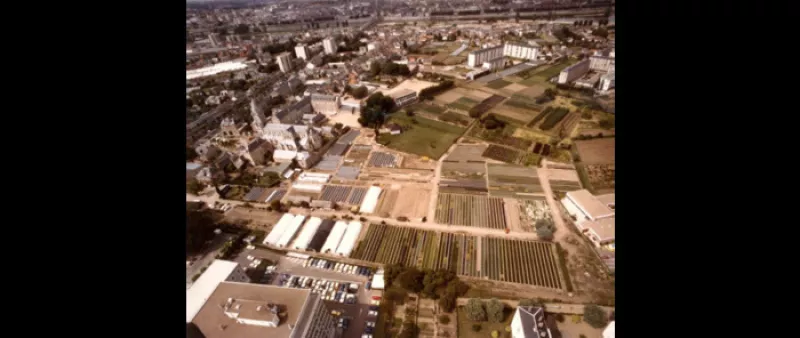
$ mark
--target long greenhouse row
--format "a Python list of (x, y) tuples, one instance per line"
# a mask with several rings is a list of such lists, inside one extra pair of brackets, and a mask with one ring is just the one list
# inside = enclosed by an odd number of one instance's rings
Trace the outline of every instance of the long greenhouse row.
[(306, 216), (285, 213), (265, 238), (263, 244), (281, 248), (329, 253), (334, 253), (345, 257), (350, 255), (357, 241), (363, 225), (356, 221), (347, 223), (343, 221), (323, 220), (318, 217), (312, 217), (305, 223)]

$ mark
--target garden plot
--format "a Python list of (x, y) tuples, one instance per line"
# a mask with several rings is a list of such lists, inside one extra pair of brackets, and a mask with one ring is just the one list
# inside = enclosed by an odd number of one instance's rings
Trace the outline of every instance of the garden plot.
[(488, 175), (489, 195), (493, 197), (503, 197), (524, 198), (527, 196), (543, 194), (543, 192), (538, 175), (537, 169), (513, 165), (487, 163)]
[(481, 264), (483, 276), (491, 280), (533, 285), (553, 289), (565, 289), (565, 284), (562, 280), (562, 271), (558, 264), (556, 250), (554, 244), (549, 242), (504, 239), (487, 237), (482, 237), (481, 242)]
[(447, 107), (456, 110), (469, 112), (468, 111), (479, 104), (481, 102), (467, 97), (461, 97), (455, 101), (448, 104), (447, 103)]
[(537, 154), (519, 151), (512, 149), (495, 145), (490, 145), (482, 155), (483, 157), (509, 163), (530, 166), (537, 166), (542, 158)]
[(452, 152), (444, 159), (444, 162), (483, 162), (486, 160), (481, 156), (488, 146), (486, 145), (471, 145), (457, 144), (454, 148)]
[(322, 190), (320, 200), (329, 201), (339, 203), (346, 201), (352, 190), (352, 186), (343, 186), (329, 185), (325, 185)]
[(345, 158), (344, 165), (352, 167), (359, 167), (365, 162), (366, 162), (373, 147), (369, 145), (352, 145), (351, 149)]
[(389, 168), (394, 168), (398, 166), (399, 159), (393, 154), (384, 152), (373, 152), (371, 156), (368, 164), (370, 167)]
[(367, 188), (365, 187), (354, 187), (348, 199), (348, 203), (352, 205), (358, 205), (362, 203), (363, 199), (366, 194)]
[(578, 157), (580, 162), (586, 165), (603, 164), (611, 164), (615, 163), (615, 138), (599, 138), (601, 139), (585, 140), (579, 140), (574, 142)]
[(522, 199), (518, 200), (519, 206), (520, 225), (522, 230), (531, 232), (535, 231), (535, 223), (540, 220), (552, 220), (551, 210), (545, 198), (543, 197), (536, 199)]
[(504, 229), (506, 225), (502, 198), (491, 198), (484, 195), (465, 195), (459, 194), (439, 193), (437, 202), (435, 218), (437, 223), (491, 228), (498, 229)]

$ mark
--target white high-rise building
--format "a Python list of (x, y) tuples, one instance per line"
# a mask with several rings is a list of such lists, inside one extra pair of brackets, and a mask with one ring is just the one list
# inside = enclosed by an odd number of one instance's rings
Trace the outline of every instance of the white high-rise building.
[(291, 54), (287, 52), (286, 52), (277, 56), (277, 62), (281, 71), (285, 73), (291, 71), (292, 69), (292, 62)]
[(295, 47), (295, 51), (298, 58), (305, 60), (308, 60), (310, 51), (306, 45), (300, 44)]
[(511, 42), (505, 44), (503, 52), (504, 56), (517, 58), (529, 60), (535, 60), (538, 54), (538, 49), (539, 48), (519, 43), (515, 43)]
[(324, 52), (327, 54), (334, 54), (336, 53), (338, 49), (338, 45), (336, 43), (335, 39), (331, 37), (324, 39), (323, 42)]
[(478, 50), (469, 53), (468, 58), (468, 65), (471, 67), (478, 67), (482, 66), (484, 62), (496, 59), (502, 57), (504, 48), (503, 46), (498, 46), (494, 47), (491, 47)]

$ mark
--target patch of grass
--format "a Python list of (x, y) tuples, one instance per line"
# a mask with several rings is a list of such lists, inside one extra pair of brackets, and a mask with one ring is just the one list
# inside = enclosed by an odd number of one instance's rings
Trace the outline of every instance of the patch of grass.
[(553, 65), (534, 74), (534, 77), (538, 77), (545, 80), (549, 79), (557, 75), (565, 68), (576, 62), (569, 61), (565, 61), (558, 64)]
[(439, 116), (439, 120), (446, 122), (455, 123), (463, 126), (467, 126), (470, 122), (470, 119), (460, 114), (453, 112), (448, 111), (448, 112)]
[(488, 83), (486, 86), (493, 89), (499, 89), (507, 86), (512, 83), (511, 82), (503, 80), (504, 79), (498, 79)]
[[(420, 117), (409, 117), (403, 114), (393, 114), (389, 120), (407, 128), (400, 135), (383, 134), (379, 136), (378, 141), (390, 148), (405, 152), (428, 157), (434, 159), (439, 159), (455, 141), (459, 137), (462, 135), (465, 129), (445, 123)], [(414, 124), (412, 120), (418, 121)]]
[(414, 111), (423, 111), (429, 113), (438, 115), (443, 113), (447, 110), (445, 108), (425, 103), (417, 103), (410, 106), (408, 107)]
[(464, 111), (468, 111), (473, 107), (466, 105), (465, 105), (457, 101), (452, 103), (447, 104), (448, 107), (454, 109), (462, 110)]

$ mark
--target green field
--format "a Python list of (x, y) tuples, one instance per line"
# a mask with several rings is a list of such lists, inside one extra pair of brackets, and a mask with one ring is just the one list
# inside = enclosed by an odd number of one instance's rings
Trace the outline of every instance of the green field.
[[(430, 157), (428, 158), (437, 159), (442, 156), (458, 137), (462, 135), (465, 129), (445, 123), (424, 118), (418, 116), (414, 117), (409, 117), (404, 114), (395, 114), (391, 116), (389, 121), (396, 123), (408, 129), (398, 135), (382, 134), (379, 136), (378, 141), (390, 148), (405, 152)], [(412, 122), (415, 119), (417, 123)]]
[(447, 110), (445, 108), (425, 103), (416, 103), (408, 107), (414, 111), (423, 111), (432, 114), (438, 115), (443, 113)]
[(510, 84), (512, 83), (503, 79), (498, 79), (488, 83), (486, 86), (493, 89), (499, 89), (505, 87)]
[(545, 80), (549, 79), (557, 75), (565, 68), (569, 66), (575, 62), (570, 61), (566, 61), (555, 65), (553, 65), (534, 74), (534, 77), (538, 77)]
[(474, 100), (467, 97), (462, 97), (457, 100), (453, 102), (448, 104), (447, 106), (452, 108), (461, 110), (468, 111), (475, 106), (479, 104), (479, 102)]
[(438, 119), (445, 122), (449, 122), (465, 126), (469, 125), (469, 123), (473, 120), (461, 114), (449, 111), (437, 117)]

